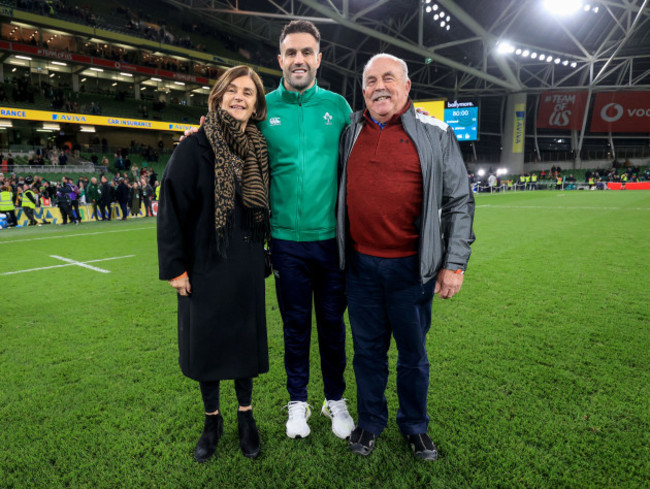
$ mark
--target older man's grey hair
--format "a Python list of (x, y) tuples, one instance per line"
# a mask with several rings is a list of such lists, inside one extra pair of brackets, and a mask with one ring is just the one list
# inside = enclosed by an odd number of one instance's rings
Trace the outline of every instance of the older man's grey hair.
[(366, 75), (367, 71), (371, 65), (376, 59), (381, 58), (385, 58), (390, 59), (398, 63), (402, 68), (404, 75), (404, 80), (405, 82), (409, 80), (408, 73), (408, 67), (405, 61), (397, 57), (387, 53), (380, 53), (371, 57), (368, 61), (364, 67), (363, 71), (362, 80), (362, 88), (365, 89), (366, 87)]

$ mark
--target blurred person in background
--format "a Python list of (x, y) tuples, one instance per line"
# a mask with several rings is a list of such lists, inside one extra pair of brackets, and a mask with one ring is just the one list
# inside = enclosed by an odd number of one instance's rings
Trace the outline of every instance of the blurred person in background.
[(153, 215), (152, 206), (151, 202), (154, 192), (153, 188), (146, 177), (142, 177), (140, 182), (141, 184), (142, 200), (144, 204), (145, 208), (145, 217), (152, 217)]
[[(88, 186), (86, 190), (86, 197), (87, 203), (92, 206), (92, 213), (95, 217), (95, 220), (100, 220), (100, 215), (98, 211), (98, 204), (101, 197), (100, 188), (97, 182), (97, 177), (92, 177)], [(102, 215), (101, 219), (105, 218)]]
[(267, 111), (262, 82), (257, 74), (245, 65), (227, 70), (217, 81), (208, 99), (209, 111), (201, 128), (194, 137), (185, 138), (176, 148), (167, 165), (162, 179), (157, 228), (160, 279), (168, 281), (178, 294), (178, 321), (179, 361), (182, 373), (199, 382), (205, 413), (204, 428), (193, 454), (197, 462), (205, 462), (214, 454), (223, 431), (223, 417), (220, 410), (220, 384), (222, 380), (233, 379), (239, 408), (237, 413), (240, 448), (245, 457), (255, 458), (260, 450), (260, 439), (252, 409), (253, 378), (269, 370), (264, 291), (265, 259), (263, 245), (268, 236), (269, 222), (268, 192), (269, 174), (266, 142), (255, 124), (265, 119)]
[(0, 212), (5, 214), (7, 217), (7, 223), (8, 227), (13, 227), (17, 225), (17, 221), (15, 211), (15, 207), (13, 197), (13, 192), (11, 191), (11, 187), (7, 184), (0, 186)]
[(72, 190), (68, 183), (68, 179), (65, 177), (63, 177), (60, 185), (57, 190), (57, 198), (56, 202), (61, 214), (62, 221), (61, 225), (66, 225), (69, 217), (71, 223), (75, 223), (75, 217), (72, 211), (70, 194), (72, 193)]
[(115, 190), (115, 198), (121, 210), (121, 220), (126, 220), (128, 213), (128, 206), (130, 198), (130, 189), (124, 177), (119, 177), (117, 188)]
[(101, 178), (100, 197), (98, 202), (101, 215), (103, 220), (111, 221), (111, 204), (113, 200), (113, 189), (110, 184), (106, 176), (102, 174)]
[(38, 197), (35, 193), (32, 187), (33, 181), (32, 177), (28, 176), (25, 179), (22, 203), (23, 212), (29, 221), (29, 226), (40, 225), (36, 220), (34, 216), (34, 212), (38, 204)]
[(132, 216), (137, 216), (140, 210), (141, 205), (142, 201), (142, 190), (139, 185), (138, 181), (134, 181), (131, 187), (130, 192), (130, 212)]

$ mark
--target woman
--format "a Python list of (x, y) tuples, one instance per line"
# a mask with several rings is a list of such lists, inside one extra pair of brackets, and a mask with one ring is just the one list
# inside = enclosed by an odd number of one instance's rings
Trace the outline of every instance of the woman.
[(266, 106), (262, 84), (257, 74), (244, 65), (227, 70), (218, 80), (208, 97), (209, 110), (204, 123), (196, 135), (183, 140), (171, 156), (162, 178), (158, 218), (159, 279), (166, 280), (178, 291), (178, 332), (181, 370), (187, 376), (199, 382), (206, 415), (204, 429), (195, 449), (195, 460), (203, 463), (213, 455), (223, 430), (223, 418), (219, 409), (219, 385), (221, 380), (233, 379), (238, 402), (238, 425), (241, 451), (252, 459), (260, 452), (260, 441), (252, 410), (252, 378), (269, 370), (264, 295), (264, 258), (263, 245), (268, 233), (268, 160), (265, 140), (252, 121), (265, 120)]
[(142, 191), (138, 182), (135, 180), (130, 190), (130, 211), (132, 216), (137, 216), (140, 211), (142, 199)]

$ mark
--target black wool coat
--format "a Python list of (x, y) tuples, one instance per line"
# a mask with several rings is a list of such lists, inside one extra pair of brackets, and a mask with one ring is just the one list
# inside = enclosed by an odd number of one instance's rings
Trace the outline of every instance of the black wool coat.
[(188, 271), (192, 294), (186, 297), (178, 295), (178, 331), (179, 361), (182, 372), (187, 376), (198, 381), (210, 381), (254, 377), (269, 370), (264, 291), (264, 255), (262, 242), (253, 242), (250, 230), (243, 223), (241, 198), (237, 195), (234, 223), (225, 258), (217, 253), (214, 216), (215, 184), (214, 155), (203, 128), (195, 135), (184, 139), (178, 146), (169, 160), (162, 179), (157, 220), (157, 230), (160, 280), (170, 280)]

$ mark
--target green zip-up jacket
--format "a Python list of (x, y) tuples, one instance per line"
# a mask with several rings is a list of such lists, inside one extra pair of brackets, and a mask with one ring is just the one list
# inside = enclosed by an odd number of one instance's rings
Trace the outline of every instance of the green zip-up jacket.
[(338, 148), (340, 135), (350, 121), (351, 108), (342, 96), (321, 88), (316, 84), (302, 94), (285, 89), (282, 79), (279, 88), (267, 94), (267, 119), (258, 125), (267, 140), (271, 178), (270, 189), (271, 233), (273, 238), (302, 242), (323, 240), (334, 238), (336, 233), (336, 222), (335, 209), (337, 196)]

